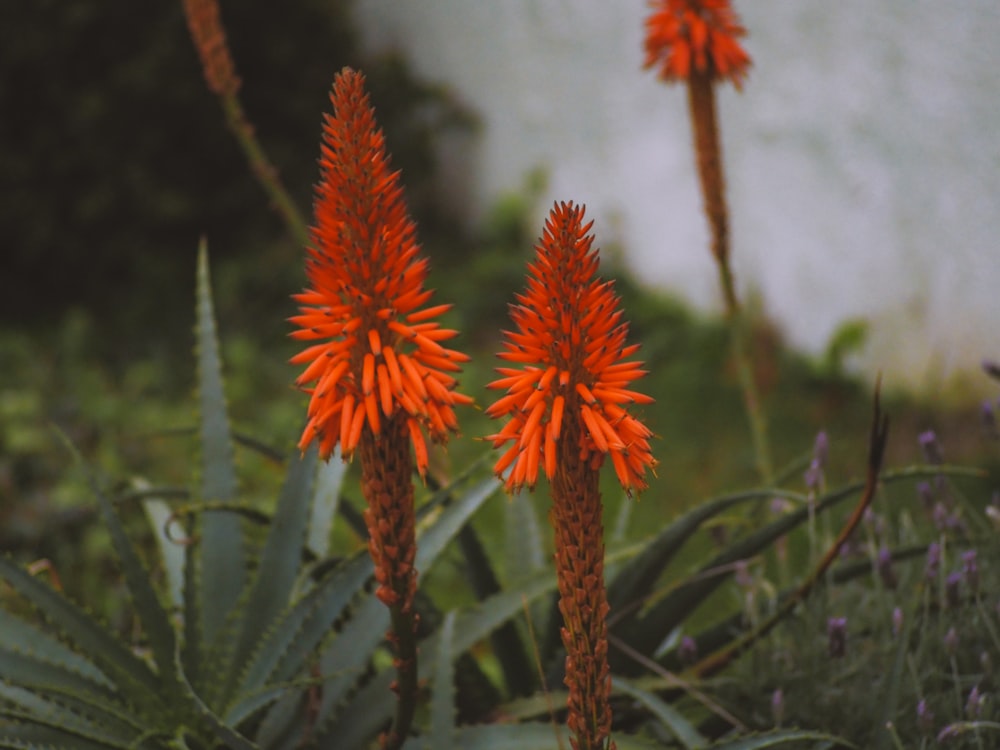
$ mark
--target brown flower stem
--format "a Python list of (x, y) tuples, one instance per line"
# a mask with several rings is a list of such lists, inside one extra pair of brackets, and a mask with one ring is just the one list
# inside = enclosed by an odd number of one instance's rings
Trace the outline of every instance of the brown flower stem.
[(417, 649), (416, 640), (417, 616), (413, 609), (417, 578), (414, 562), (416, 552), (414, 498), (412, 479), (413, 464), (405, 412), (399, 411), (383, 425), (382, 434), (377, 436), (369, 429), (364, 429), (359, 446), (362, 466), (362, 488), (368, 507), (364, 514), (369, 532), (369, 550), (375, 566), (375, 575), (378, 586), (376, 596), (390, 609), (391, 627), (388, 638), (394, 647), (397, 679), (393, 686), (398, 698), (396, 714), (391, 728), (383, 738), (383, 747), (392, 750), (402, 747), (413, 721), (417, 697)]
[(281, 181), (277, 170), (270, 161), (256, 137), (253, 129), (235, 93), (220, 96), (228, 127), (235, 136), (247, 159), (252, 172), (270, 199), (273, 206), (298, 244), (307, 245), (309, 241), (308, 224)]
[(698, 173), (711, 236), (711, 250), (717, 266), (728, 321), (730, 326), (733, 354), (736, 364), (746, 412), (748, 417), (758, 470), (762, 481), (766, 484), (774, 477), (765, 417), (761, 404), (749, 347), (747, 326), (737, 294), (729, 257), (728, 211), (725, 198), (725, 185), (711, 69), (701, 70), (693, 69), (688, 80), (689, 106), (693, 129)]
[(238, 97), (240, 83), (228, 44), (217, 0), (181, 0), (191, 36), (202, 63), (204, 75), (209, 89), (218, 96), (224, 111), (228, 127), (235, 136), (249, 162), (252, 172), (265, 191), (296, 241), (301, 245), (308, 244), (309, 236), (307, 223), (278, 177), (278, 173), (267, 157), (255, 136), (253, 128), (245, 114)]
[(560, 463), (552, 482), (553, 504), (550, 515), (555, 532), (555, 556), (560, 596), (559, 607), (565, 623), (561, 633), (566, 652), (565, 683), (569, 689), (567, 726), (572, 734), (571, 743), (575, 750), (605, 750), (616, 746), (609, 740), (612, 717), (609, 702), (611, 683), (608, 661), (607, 616), (609, 608), (604, 582), (604, 550), (601, 496), (598, 487), (598, 473), (579, 457), (579, 437), (565, 431), (561, 439)]

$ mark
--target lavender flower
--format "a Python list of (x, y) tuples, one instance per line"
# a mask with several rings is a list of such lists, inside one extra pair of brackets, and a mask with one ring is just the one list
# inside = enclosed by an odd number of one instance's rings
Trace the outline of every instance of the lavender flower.
[(827, 623), (827, 629), (829, 649), (829, 654), (831, 658), (841, 658), (845, 656), (846, 652), (847, 626), (847, 617), (830, 617)]
[(928, 547), (925, 568), (925, 577), (930, 583), (937, 579), (939, 572), (941, 560), (941, 551), (940, 544), (936, 542), (931, 542)]
[(923, 507), (929, 511), (934, 505), (934, 491), (930, 483), (926, 481), (921, 481), (916, 485), (917, 493)]
[(884, 586), (888, 589), (895, 589), (897, 585), (898, 581), (895, 571), (892, 564), (893, 560), (892, 553), (888, 548), (883, 546), (879, 551), (877, 558), (877, 570)]
[(960, 606), (961, 602), (960, 589), (962, 578), (962, 572), (953, 572), (948, 575), (945, 582), (945, 593), (948, 606), (952, 608), (956, 608)]
[(965, 706), (965, 713), (968, 718), (973, 720), (981, 717), (985, 696), (981, 694), (977, 684), (970, 691)]
[(938, 465), (943, 463), (943, 454), (936, 433), (932, 430), (927, 430), (919, 435), (918, 440), (926, 461), (931, 464)]
[(904, 614), (900, 607), (896, 606), (894, 609), (892, 615), (892, 631), (894, 637), (899, 637), (902, 632), (904, 624)]
[(975, 595), (978, 591), (979, 583), (979, 570), (977, 552), (974, 548), (966, 551), (962, 554), (963, 572), (966, 582), (971, 592)]
[(771, 699), (771, 704), (772, 716), (776, 727), (780, 728), (784, 717), (785, 708), (783, 692), (780, 687), (774, 690)]
[(949, 628), (949, 629), (944, 637), (943, 641), (945, 649), (948, 655), (953, 657), (957, 651), (959, 643), (959, 636), (954, 627)]
[(926, 699), (922, 699), (918, 702), (916, 711), (917, 717), (917, 723), (918, 729), (922, 735), (929, 736), (933, 733), (935, 720), (934, 714), (927, 704)]
[(821, 430), (817, 435), (814, 443), (812, 459), (809, 467), (804, 475), (805, 482), (808, 489), (813, 490), (817, 490), (821, 485), (823, 481), (824, 475), (823, 471), (826, 465), (829, 451), (829, 442), (826, 432)]
[(980, 410), (980, 419), (983, 430), (987, 436), (995, 439), (1000, 436), (998, 429), (996, 418), (993, 405), (991, 401), (987, 400), (982, 402)]
[(678, 648), (678, 658), (683, 666), (690, 666), (696, 662), (698, 655), (698, 649), (695, 640), (690, 636), (684, 636), (682, 639)]

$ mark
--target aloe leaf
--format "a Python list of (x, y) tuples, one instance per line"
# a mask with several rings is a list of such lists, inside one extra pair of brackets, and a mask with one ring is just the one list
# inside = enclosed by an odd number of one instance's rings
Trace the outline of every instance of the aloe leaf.
[(332, 625), (373, 574), (372, 562), (366, 552), (362, 552), (329, 574), (284, 612), (262, 637), (240, 680), (236, 702), (247, 696), (256, 694), (270, 682), (287, 680), (303, 667), (306, 658), (327, 633)]
[[(454, 739), (454, 746), (467, 750), (551, 750), (571, 747), (565, 728), (559, 725), (536, 723), (524, 723), (522, 724), (499, 724), (477, 725), (457, 728)], [(613, 738), (619, 750), (649, 750), (660, 746), (633, 736), (615, 734)], [(408, 739), (402, 750), (425, 750), (425, 738), (415, 738)]]
[(110, 688), (62, 666), (50, 663), (33, 655), (0, 645), (0, 673), (5, 681), (22, 687), (57, 686), (63, 689), (85, 693), (108, 702), (117, 702), (115, 692)]
[(454, 746), (455, 718), (455, 689), (453, 663), (455, 656), (452, 645), (456, 615), (454, 610), (447, 615), (441, 628), (441, 632), (434, 660), (434, 675), (431, 699), (430, 734), (428, 749), (433, 750), (451, 750)]
[(514, 583), (534, 575), (546, 564), (544, 546), (535, 508), (530, 493), (517, 493), (509, 498), (505, 504), (504, 535), (504, 568), (507, 580)]
[(172, 608), (177, 611), (181, 611), (183, 607), (183, 592), (186, 554), (185, 547), (168, 537), (167, 527), (171, 520), (173, 511), (167, 502), (158, 498), (149, 498), (142, 501), (143, 509), (151, 526), (166, 576), (168, 596)]
[[(448, 505), (434, 506), (418, 520), (416, 566), (422, 574), (426, 572), (448, 544), (471, 517), (502, 486), (491, 477), (476, 484), (463, 495), (458, 496)], [(346, 747), (360, 745), (376, 732), (385, 719), (390, 718), (393, 705), (388, 687), (391, 678), (391, 670), (383, 670), (376, 678), (357, 693), (349, 706), (359, 706), (357, 711), (349, 710), (325, 727), (318, 739), (322, 741), (326, 737), (336, 737), (339, 744)], [(379, 609), (384, 624), (378, 632), (383, 634), (388, 624), (388, 612), (383, 607)], [(426, 661), (420, 660), (420, 673), (422, 678), (428, 677)], [(446, 496), (455, 496), (454, 488), (445, 488)], [(367, 659), (371, 654), (367, 649), (358, 649), (362, 654)], [(501, 618), (486, 634), (490, 632), (507, 618)], [(455, 649), (457, 654), (468, 648), (470, 644)], [(518, 605), (521, 601), (519, 592), (515, 592)], [(380, 687), (372, 691), (371, 686), (378, 682)], [(344, 735), (347, 724), (352, 734)], [(465, 635), (460, 628), (456, 628), (457, 635)], [(555, 585), (551, 576), (551, 586)]]
[(14, 589), (45, 615), (60, 631), (67, 640), (89, 655), (101, 670), (135, 697), (155, 701), (159, 686), (157, 677), (143, 660), (138, 657), (121, 642), (64, 596), (32, 576), (8, 559), (0, 557), (0, 576)]
[[(69, 709), (30, 690), (0, 681), (0, 696), (6, 706), (0, 704), (0, 741), (11, 741), (16, 739), (37, 741), (41, 737), (51, 738), (41, 741), (48, 744), (56, 743), (68, 747), (88, 747), (128, 749), (130, 740), (107, 736), (106, 730), (89, 722)], [(2, 719), (14, 720), (16, 724), (12, 725)], [(28, 742), (24, 747), (36, 746)]]
[[(5, 722), (0, 725), (0, 749), (7, 750), (131, 750), (128, 745), (115, 744), (98, 737), (89, 737), (79, 732), (56, 726), (38, 723), (15, 723)], [(17, 713), (0, 710), (0, 716), (17, 720)]]
[(150, 578), (128, 536), (110, 500), (101, 488), (96, 478), (91, 471), (87, 470), (88, 477), (92, 490), (97, 498), (101, 517), (109, 531), (113, 545), (121, 563), (125, 580), (160, 674), (168, 686), (176, 682), (176, 641), (174, 629), (152, 585)]
[(821, 742), (832, 743), (832, 747), (857, 748), (853, 744), (835, 736), (820, 732), (790, 729), (791, 730), (778, 730), (746, 736), (726, 741), (717, 742), (711, 746), (712, 750), (766, 750), (770, 748), (776, 748), (791, 744), (798, 746), (804, 742)]
[(85, 678), (102, 690), (114, 687), (106, 676), (92, 663), (34, 625), (15, 616), (4, 609), (0, 607), (0, 632), (7, 647), (32, 655), (39, 659)]
[(194, 710), (198, 719), (204, 727), (211, 731), (227, 750), (260, 750), (256, 744), (237, 732), (217, 716), (195, 691), (183, 672), (179, 672), (178, 691), (182, 693), (187, 702)]
[(128, 742), (143, 732), (142, 719), (136, 716), (134, 707), (127, 706), (105, 690), (93, 691), (91, 685), (81, 685), (75, 675), (60, 683), (65, 676), (47, 665), (38, 668), (38, 663), (29, 660), (26, 664), (12, 664), (10, 659), (2, 658), (5, 682), (0, 684), (0, 697), (12, 704), (19, 705), (40, 719), (55, 717), (55, 722), (88, 728), (94, 733)]
[(679, 711), (668, 704), (653, 693), (640, 688), (623, 678), (613, 677), (613, 684), (615, 691), (623, 693), (631, 697), (643, 705), (677, 740), (686, 750), (696, 750), (707, 747), (708, 741)]
[(314, 443), (305, 453), (291, 457), (288, 470), (260, 557), (258, 570), (247, 600), (240, 610), (241, 615), (234, 625), (237, 631), (236, 643), (230, 668), (229, 687), (235, 681), (238, 672), (250, 658), (263, 633), (273, 624), (287, 607), (299, 571), (318, 459), (318, 446)]
[[(198, 252), (196, 329), (198, 374), (198, 386), (202, 459), (201, 500), (229, 501), (236, 498), (237, 484), (232, 442), (221, 371), (221, 365), (210, 283), (206, 242), (202, 240)], [(197, 572), (199, 583), (198, 598), (201, 632), (206, 643), (215, 643), (244, 587), (246, 565), (240, 519), (231, 513), (219, 511), (205, 511), (201, 518)]]
[[(503, 591), (471, 609), (458, 614), (452, 644), (453, 654), (461, 654), (523, 609), (524, 604), (550, 592), (556, 588), (556, 579), (553, 571), (547, 571), (522, 584), (518, 590)], [(349, 747), (361, 744), (376, 733), (381, 726), (391, 718), (394, 707), (394, 698), (389, 686), (395, 676), (392, 670), (383, 670), (356, 693), (348, 707), (324, 735), (337, 738)], [(421, 643), (421, 653), (435, 653), (439, 647), (440, 631)], [(432, 665), (421, 659), (418, 665), (420, 680), (432, 677)], [(456, 740), (456, 747), (465, 746)]]
[[(670, 524), (648, 543), (643, 552), (633, 560), (620, 568), (608, 587), (609, 606), (622, 627), (626, 626), (635, 617), (640, 605), (649, 594), (664, 569), (681, 547), (706, 521), (740, 503), (781, 494), (773, 489), (765, 488), (716, 498), (705, 502), (692, 509)], [(625, 610), (631, 611), (629, 615), (622, 616)]]
[[(642, 618), (625, 624), (616, 629), (619, 637), (637, 651), (646, 655), (651, 654), (666, 635), (673, 630), (729, 577), (733, 564), (753, 556), (773, 542), (807, 520), (809, 513), (809, 507), (803, 507), (781, 517), (755, 532), (730, 544), (689, 579), (683, 582), (652, 606)], [(855, 483), (824, 496), (815, 504), (815, 513), (822, 512), (864, 488), (863, 484)], [(635, 673), (639, 665), (613, 649), (609, 654), (613, 672), (619, 672), (626, 675)]]
[[(506, 622), (491, 635), (493, 649), (503, 671), (505, 684), (510, 693), (517, 695), (526, 695), (534, 690), (536, 682), (535, 671), (517, 627), (513, 622)], [(501, 590), (499, 582), (477, 533), (471, 524), (466, 524), (458, 534), (458, 542), (465, 560), (466, 576), (470, 581), (477, 600), (481, 601)]]
[(330, 537), (333, 521), (338, 508), (343, 480), (346, 474), (347, 466), (342, 459), (339, 444), (328, 461), (318, 467), (317, 478), (311, 502), (306, 545), (316, 558), (321, 559), (329, 554)]

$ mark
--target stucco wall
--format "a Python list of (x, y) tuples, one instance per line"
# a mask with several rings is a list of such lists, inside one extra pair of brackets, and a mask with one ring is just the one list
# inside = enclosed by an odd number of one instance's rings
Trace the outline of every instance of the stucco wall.
[[(751, 34), (746, 44), (756, 63), (742, 95), (725, 89), (720, 101), (732, 216), (734, 262), (741, 288), (761, 293), (766, 309), (793, 344), (809, 352), (821, 352), (835, 328), (848, 317), (870, 320), (871, 338), (857, 368), (870, 375), (881, 368), (889, 384), (932, 389), (974, 371), (983, 356), (1000, 357), (1000, 43), (1000, 5), (994, 0), (837, 0), (746, 0), (735, 4)], [(541, 165), (550, 175), (538, 222), (554, 198), (586, 202), (602, 245), (622, 244), (629, 265), (645, 283), (671, 289), (702, 309), (719, 309), (719, 297), (696, 185), (684, 93), (640, 69), (644, 2), (596, 0), (358, 0), (357, 13), (370, 45), (400, 47), (424, 77), (445, 83), (481, 116), (484, 127), (473, 148), (470, 185), (461, 185), (474, 212), (483, 210), (505, 192), (522, 188), (527, 172)]]

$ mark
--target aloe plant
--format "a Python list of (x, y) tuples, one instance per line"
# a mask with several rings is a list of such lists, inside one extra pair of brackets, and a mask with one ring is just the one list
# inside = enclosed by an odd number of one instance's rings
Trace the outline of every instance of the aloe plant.
[[(199, 250), (197, 296), (197, 343), (201, 460), (192, 505), (202, 509), (189, 532), (192, 543), (179, 547), (160, 525), (158, 538), (173, 606), (167, 606), (124, 528), (114, 498), (91, 470), (85, 468), (102, 518), (117, 554), (143, 637), (128, 643), (89, 613), (9, 559), (0, 559), (0, 577), (41, 616), (33, 620), (0, 608), (0, 748), (36, 748), (290, 748), (332, 724), (367, 673), (387, 627), (386, 613), (371, 593), (373, 573), (370, 557), (364, 552), (343, 559), (326, 558), (330, 523), (338, 501), (343, 466), (339, 460), (321, 464), (314, 449), (288, 457), (286, 477), (262, 544), (255, 548), (240, 509), (209, 281), (205, 244)], [(457, 485), (445, 487), (428, 500), (418, 533), (420, 570), (426, 570), (498, 487), (491, 478), (460, 491)], [(164, 499), (146, 492), (147, 513), (161, 523), (177, 524)], [(373, 721), (372, 736), (382, 727)]]

